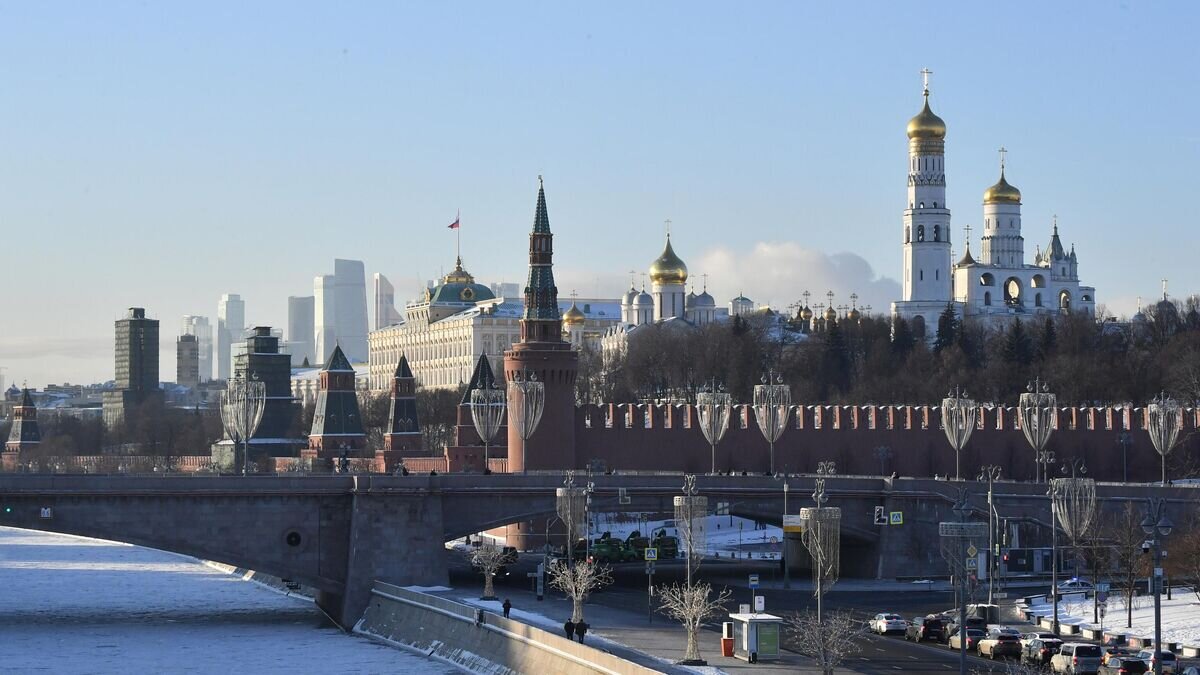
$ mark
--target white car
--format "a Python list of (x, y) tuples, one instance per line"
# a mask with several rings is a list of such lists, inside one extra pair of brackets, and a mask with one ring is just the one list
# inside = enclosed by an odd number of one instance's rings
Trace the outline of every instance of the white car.
[[(1166, 650), (1160, 652), (1162, 659), (1162, 674), (1169, 675), (1176, 672), (1177, 660), (1175, 654)], [(1135, 655), (1135, 658), (1145, 661), (1148, 665), (1150, 671), (1152, 672), (1154, 667), (1154, 649), (1143, 649)]]
[(900, 615), (892, 613), (879, 613), (873, 618), (870, 623), (871, 630), (881, 635), (891, 632), (905, 633), (908, 623)]
[(1078, 579), (1072, 579), (1059, 583), (1058, 588), (1059, 592), (1084, 591), (1090, 592), (1094, 590), (1094, 586), (1089, 582)]

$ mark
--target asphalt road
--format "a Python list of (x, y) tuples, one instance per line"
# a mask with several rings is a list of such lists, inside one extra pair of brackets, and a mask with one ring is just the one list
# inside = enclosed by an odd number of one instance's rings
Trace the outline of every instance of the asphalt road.
[[(902, 636), (878, 636), (871, 634), (860, 640), (859, 651), (843, 664), (847, 669), (871, 675), (893, 675), (897, 671), (921, 674), (946, 675), (959, 671), (959, 656), (944, 645), (907, 643)], [(824, 610), (829, 611), (847, 610), (868, 618), (879, 612), (896, 612), (908, 618), (946, 609), (952, 605), (952, 599), (947, 592), (858, 590), (850, 591), (833, 590), (825, 596)], [(644, 563), (629, 563), (614, 567), (614, 584), (601, 592), (593, 594), (589, 602), (625, 610), (647, 606), (647, 582)], [(705, 561), (697, 575), (717, 586), (729, 586), (734, 594), (728, 606), (730, 612), (737, 612), (738, 604), (752, 602), (751, 591), (744, 585), (748, 574), (757, 573), (765, 579), (771, 576), (770, 564)], [(781, 615), (816, 607), (811, 591), (771, 589), (758, 591), (766, 597), (767, 611)], [(664, 561), (656, 565), (655, 584), (684, 580), (687, 572), (680, 561)], [(522, 556), (521, 562), (511, 568), (509, 579), (497, 582), (528, 588), (526, 573), (536, 570), (537, 560), (532, 556)], [(450, 570), (452, 583), (463, 584), (478, 583), (478, 578), (463, 561), (453, 561)], [(968, 672), (1004, 672), (1003, 663), (967, 656)], [(707, 630), (720, 632), (720, 622), (715, 620), (704, 625)], [(654, 621), (666, 621), (665, 617), (655, 614)], [(785, 638), (784, 648), (791, 646)]]

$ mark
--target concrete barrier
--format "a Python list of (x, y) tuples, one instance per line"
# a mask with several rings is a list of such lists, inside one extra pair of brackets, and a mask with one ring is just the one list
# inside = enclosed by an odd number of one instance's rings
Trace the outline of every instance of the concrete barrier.
[(519, 675), (523, 673), (551, 673), (566, 675), (648, 675), (656, 671), (547, 631), (448, 599), (376, 581), (366, 612), (354, 628), (355, 633), (475, 671), (497, 675)]
[(1181, 655), (1186, 658), (1200, 658), (1200, 646), (1194, 646), (1189, 645), (1181, 647)]

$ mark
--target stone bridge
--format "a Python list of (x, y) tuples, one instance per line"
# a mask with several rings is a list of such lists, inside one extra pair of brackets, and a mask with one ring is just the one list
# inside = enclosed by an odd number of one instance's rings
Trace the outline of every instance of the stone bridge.
[[(555, 513), (555, 489), (562, 485), (562, 475), (316, 476), (159, 476), (0, 474), (0, 526), (66, 533), (144, 546), (217, 561), (297, 581), (318, 589), (318, 604), (343, 626), (353, 625), (365, 608), (375, 579), (401, 585), (436, 585), (448, 582), (445, 542), (494, 527), (547, 518)], [(950, 519), (957, 486), (969, 487), (978, 519), (986, 517), (986, 485), (932, 480), (838, 477), (827, 480), (828, 505), (843, 508), (843, 575), (877, 577), (940, 572), (937, 556), (937, 522)], [(593, 511), (671, 512), (683, 481), (681, 475), (596, 475), (589, 478), (594, 484)], [(733, 514), (779, 523), (784, 497), (781, 480), (758, 476), (699, 476), (696, 483), (712, 508), (722, 501)], [(1003, 516), (1044, 524), (1050, 519), (1044, 484), (996, 483), (996, 503)], [(1109, 508), (1157, 493), (1194, 511), (1200, 489), (1103, 484), (1098, 490)], [(815, 476), (790, 477), (789, 512), (810, 504)], [(872, 522), (875, 505), (905, 513), (903, 526), (878, 527)], [(913, 542), (927, 542), (933, 554)]]

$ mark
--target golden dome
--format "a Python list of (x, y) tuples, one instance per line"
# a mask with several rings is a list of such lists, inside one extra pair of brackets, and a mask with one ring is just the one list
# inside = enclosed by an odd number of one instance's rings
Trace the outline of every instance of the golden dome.
[(685, 284), (688, 278), (687, 266), (674, 252), (668, 235), (665, 248), (660, 256), (650, 266), (649, 275), (652, 282), (659, 285)]
[(804, 306), (801, 312), (801, 318), (805, 321), (811, 320), (813, 316), (813, 312), (808, 306)]
[(928, 92), (926, 92), (924, 105), (922, 110), (910, 120), (907, 126), (907, 136), (911, 139), (944, 139), (946, 135), (946, 125), (944, 121), (931, 111), (928, 101)]
[(852, 309), (849, 314), (849, 319), (853, 321), (858, 321), (861, 319), (861, 315), (860, 311), (856, 309)]
[(585, 323), (586, 317), (573, 301), (572, 305), (563, 316), (563, 322), (567, 325), (581, 325)]
[(827, 308), (824, 314), (826, 321), (835, 321), (837, 318), (837, 310), (831, 306)]
[(1004, 203), (1017, 204), (1021, 204), (1021, 193), (1017, 188), (1011, 185), (1006, 181), (1003, 169), (1001, 175), (997, 183), (985, 190), (983, 198), (983, 204), (989, 204)]
[(455, 269), (444, 276), (443, 283), (446, 284), (456, 283), (469, 284), (473, 284), (475, 279), (463, 268), (460, 256), (456, 261)]

